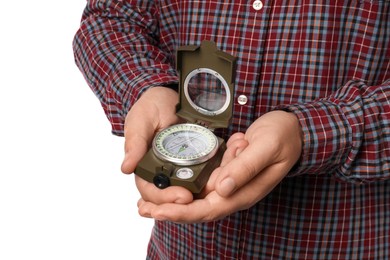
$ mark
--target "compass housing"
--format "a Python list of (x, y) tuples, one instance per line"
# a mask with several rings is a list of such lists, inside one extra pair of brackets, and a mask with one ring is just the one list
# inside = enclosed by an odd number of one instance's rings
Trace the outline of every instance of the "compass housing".
[(227, 128), (229, 124), (232, 114), (234, 86), (233, 81), (236, 58), (217, 49), (215, 43), (208, 41), (203, 41), (200, 46), (183, 46), (178, 49), (176, 64), (179, 75), (179, 102), (176, 107), (176, 114), (188, 123), (173, 125), (163, 130), (156, 135), (153, 141), (152, 146), (135, 169), (136, 174), (147, 181), (152, 182), (159, 188), (163, 189), (172, 185), (185, 187), (193, 193), (200, 193), (207, 182), (212, 172), (219, 166), (226, 148), (225, 141), (211, 131), (216, 128)]

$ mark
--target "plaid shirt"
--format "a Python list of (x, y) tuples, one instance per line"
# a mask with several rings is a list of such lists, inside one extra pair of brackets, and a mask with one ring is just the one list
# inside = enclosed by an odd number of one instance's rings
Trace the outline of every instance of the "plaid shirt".
[(277, 1), (265, 0), (237, 1), (199, 0), (195, 1), (179, 0), (148, 1), (116, 0), (89, 0), (85, 10), (81, 26), (75, 37), (74, 46), (76, 61), (90, 86), (100, 100), (115, 134), (122, 135), (125, 115), (143, 91), (153, 86), (167, 86), (178, 83), (174, 63), (176, 46), (199, 44), (203, 40), (215, 41), (219, 49), (238, 57), (235, 98), (244, 95), (248, 102), (242, 105), (235, 101), (233, 118), (230, 127), (221, 133), (227, 138), (235, 131), (245, 131), (256, 118), (273, 109), (284, 109), (295, 113), (299, 118), (304, 134), (302, 158), (292, 172), (264, 199), (248, 210), (238, 212), (219, 221), (204, 224), (182, 225), (166, 222), (156, 222), (150, 242), (148, 255), (150, 259), (353, 259), (390, 259), (390, 253), (390, 4), (390, 0), (318, 1)]

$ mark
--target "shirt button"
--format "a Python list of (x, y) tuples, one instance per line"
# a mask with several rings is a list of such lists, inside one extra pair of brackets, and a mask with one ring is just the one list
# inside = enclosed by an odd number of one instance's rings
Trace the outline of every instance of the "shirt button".
[(263, 4), (260, 0), (256, 0), (253, 2), (253, 6), (254, 10), (258, 11), (262, 9), (263, 8)]
[(248, 99), (245, 95), (240, 95), (238, 98), (238, 103), (241, 105), (245, 105), (247, 103)]

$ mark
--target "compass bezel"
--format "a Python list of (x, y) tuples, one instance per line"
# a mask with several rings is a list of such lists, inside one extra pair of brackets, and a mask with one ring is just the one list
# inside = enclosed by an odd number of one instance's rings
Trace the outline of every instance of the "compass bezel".
[[(154, 137), (152, 146), (154, 154), (160, 159), (164, 161), (170, 162), (180, 166), (188, 166), (202, 163), (208, 160), (214, 156), (218, 149), (218, 139), (213, 132), (206, 128), (202, 126), (188, 123), (180, 124), (173, 125), (165, 129), (160, 132)], [(180, 135), (186, 134), (186, 132), (195, 132), (202, 135), (205, 139), (207, 143), (207, 149), (203, 150), (198, 153), (194, 155), (188, 156), (182, 156), (168, 151), (164, 145), (164, 140), (169, 137), (175, 134)]]

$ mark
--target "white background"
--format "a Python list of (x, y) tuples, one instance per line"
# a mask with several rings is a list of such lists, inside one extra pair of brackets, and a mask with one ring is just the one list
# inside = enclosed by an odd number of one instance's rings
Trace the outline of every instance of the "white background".
[(136, 205), (139, 195), (135, 188), (133, 177), (122, 174), (120, 169), (123, 153), (123, 139), (111, 135), (110, 126), (97, 99), (87, 85), (74, 63), (72, 48), (73, 37), (79, 26), (80, 19), (86, 0), (55, 1), (51, 0), (2, 1), (0, 20), (0, 201), (0, 260), (23, 259), (57, 260), (102, 259), (118, 260), (123, 259), (144, 259), (153, 221), (139, 217)]

